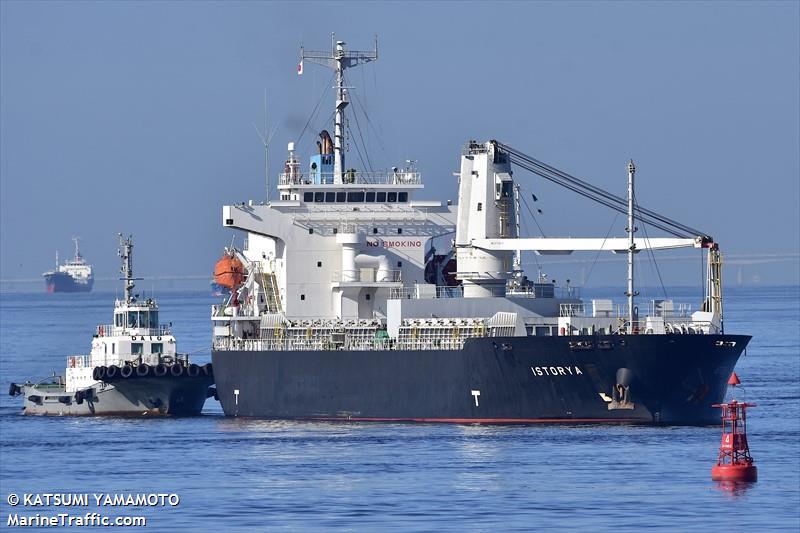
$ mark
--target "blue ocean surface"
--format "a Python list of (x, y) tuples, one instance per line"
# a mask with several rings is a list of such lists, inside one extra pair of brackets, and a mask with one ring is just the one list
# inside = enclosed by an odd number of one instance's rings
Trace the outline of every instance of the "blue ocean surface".
[[(68, 294), (0, 293), (0, 367), (3, 391), (0, 404), (0, 529), (11, 530), (9, 516), (101, 515), (146, 517), (148, 526), (124, 529), (158, 531), (593, 531), (800, 531), (800, 291), (795, 287), (726, 289), (726, 331), (755, 337), (736, 368), (743, 385), (736, 396), (759, 404), (749, 414), (749, 440), (759, 473), (758, 483), (731, 487), (710, 481), (710, 470), (716, 459), (720, 436), (719, 427), (666, 427), (594, 425), (479, 426), (472, 425), (290, 422), (225, 418), (218, 404), (209, 399), (202, 416), (178, 419), (25, 417), (20, 414), (21, 399), (4, 395), (10, 382), (45, 377), (54, 370), (63, 373), (66, 355), (88, 353), (94, 325), (110, 323), (114, 293)], [(210, 361), (210, 306), (216, 300), (204, 292), (166, 292), (158, 296), (162, 322), (172, 322), (180, 351), (192, 353), (196, 363)], [(89, 494), (89, 505), (55, 506), (9, 505), (12, 494)], [(93, 494), (133, 495), (178, 494), (178, 505), (95, 505)], [(693, 292), (674, 290), (676, 301), (699, 301)]]

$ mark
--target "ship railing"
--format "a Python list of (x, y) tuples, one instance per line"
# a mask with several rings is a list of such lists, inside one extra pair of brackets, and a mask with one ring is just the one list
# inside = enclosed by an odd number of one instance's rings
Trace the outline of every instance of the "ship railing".
[[(583, 335), (606, 334), (623, 335), (632, 334), (636, 335), (659, 334), (673, 334), (677, 335), (684, 334), (709, 334), (717, 332), (717, 328), (712, 322), (688, 319), (664, 321), (638, 320), (632, 322), (624, 318), (618, 317), (610, 323), (606, 320), (594, 324), (586, 322), (566, 328), (562, 328), (560, 335)], [(629, 327), (632, 323), (633, 327)]]
[(414, 286), (408, 286), (391, 288), (390, 293), (390, 299), (409, 299), (452, 298), (463, 298), (463, 287), (459, 286), (452, 287), (436, 286), (435, 291), (428, 285), (416, 285)]
[(146, 364), (152, 366), (160, 364), (170, 365), (178, 363), (186, 367), (189, 363), (189, 354), (185, 353), (163, 354), (143, 353), (141, 354), (99, 354), (90, 356), (84, 360), (84, 366), (108, 366), (115, 365), (120, 367), (129, 364), (136, 366)]
[[(392, 288), (390, 294), (390, 299), (464, 298), (463, 286), (446, 287), (442, 286), (436, 286), (435, 291), (427, 285), (417, 285)], [(562, 299), (580, 299), (580, 291), (578, 287), (556, 287), (557, 291), (548, 296), (541, 289), (534, 286), (514, 289), (494, 288), (484, 288), (485, 293), (492, 297), (504, 297), (533, 298), (556, 297)]]
[(395, 349), (395, 342), (390, 339), (372, 339), (366, 340), (360, 339), (352, 340), (342, 343), (337, 343), (327, 339), (270, 338), (248, 339), (229, 337), (218, 337), (213, 340), (213, 349), (220, 351), (326, 351), (349, 350), (359, 351), (388, 350)]
[[(675, 308), (662, 309), (651, 306), (648, 316), (655, 317), (661, 317), (667, 322), (684, 322), (691, 321), (692, 311), (692, 304), (678, 304)], [(593, 317), (592, 306), (581, 303), (562, 303), (559, 307), (559, 317)], [(597, 316), (618, 318), (626, 320), (629, 315), (627, 305), (615, 305), (612, 309), (608, 310)]]
[[(666, 320), (663, 323), (663, 331), (659, 329), (653, 330), (653, 323), (646, 320), (633, 321), (633, 334), (673, 334), (678, 335), (707, 334), (714, 333), (716, 328), (710, 321), (700, 320), (691, 320), (689, 317), (684, 319)], [(625, 320), (620, 320), (618, 333), (625, 334), (631, 331), (628, 326), (632, 322)]]
[(257, 318), (256, 310), (254, 309), (253, 305), (249, 305), (245, 302), (240, 300), (240, 305), (236, 306), (225, 304), (211, 306), (211, 317), (248, 317)]
[[(418, 185), (422, 183), (420, 172), (401, 170), (397, 171), (359, 172), (344, 172), (342, 176), (342, 185)], [(297, 173), (281, 173), (279, 177), (279, 185), (334, 185), (334, 173), (313, 173), (309, 174)]]
[(98, 325), (96, 328), (95, 336), (100, 337), (128, 335), (131, 334), (156, 337), (171, 334), (171, 327), (167, 325), (161, 325), (155, 328), (120, 327), (110, 324), (105, 324), (103, 325)]
[(402, 281), (401, 270), (387, 270), (383, 271), (369, 268), (364, 269), (332, 271), (331, 281), (336, 282), (358, 282), (381, 283), (397, 283)]
[(541, 284), (537, 283), (530, 286), (515, 287), (511, 287), (506, 290), (506, 296), (515, 297), (542, 298), (577, 299), (581, 299), (581, 288), (574, 286), (551, 286), (551, 284)]
[(583, 304), (563, 303), (559, 305), (559, 317), (581, 317), (585, 316), (585, 305)]

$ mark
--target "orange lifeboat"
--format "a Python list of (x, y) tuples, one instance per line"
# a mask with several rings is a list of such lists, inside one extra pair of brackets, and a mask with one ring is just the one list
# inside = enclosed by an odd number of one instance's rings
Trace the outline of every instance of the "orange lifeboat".
[(214, 281), (221, 286), (232, 289), (241, 284), (244, 277), (245, 271), (243, 264), (239, 259), (232, 255), (225, 254), (216, 264), (214, 271)]

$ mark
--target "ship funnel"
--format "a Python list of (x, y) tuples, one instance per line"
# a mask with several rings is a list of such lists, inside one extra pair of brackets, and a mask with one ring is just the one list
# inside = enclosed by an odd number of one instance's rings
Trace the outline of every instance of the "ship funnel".
[[(333, 143), (329, 133), (327, 130), (322, 130), (319, 135), (321, 140), (321, 144), (320, 153), (322, 154), (329, 155), (334, 153), (333, 147)], [(320, 143), (317, 144), (320, 145)]]

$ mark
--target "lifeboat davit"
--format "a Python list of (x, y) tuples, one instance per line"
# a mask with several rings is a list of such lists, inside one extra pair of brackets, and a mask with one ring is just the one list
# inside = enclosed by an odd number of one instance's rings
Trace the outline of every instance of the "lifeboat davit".
[(245, 270), (244, 266), (240, 260), (234, 256), (226, 254), (216, 263), (214, 271), (214, 281), (219, 285), (231, 289), (233, 289), (242, 283), (245, 274)]

